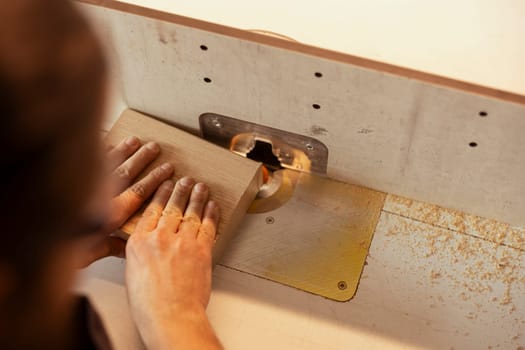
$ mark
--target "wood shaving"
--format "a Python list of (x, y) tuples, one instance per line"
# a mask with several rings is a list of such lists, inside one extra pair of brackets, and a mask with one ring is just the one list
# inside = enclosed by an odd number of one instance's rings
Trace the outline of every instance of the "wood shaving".
[(389, 194), (385, 203), (384, 210), (396, 214), (426, 223), (433, 226), (464, 233), (488, 240), (498, 244), (504, 244), (525, 251), (525, 228), (514, 227), (494, 220), (468, 214), (455, 210), (441, 207), (436, 205), (420, 202), (394, 195)]
[[(515, 312), (516, 306), (513, 301), (513, 293), (525, 287), (525, 277), (520, 263), (524, 250), (511, 248), (507, 242), (510, 236), (514, 242), (522, 242), (515, 235), (525, 231), (512, 229), (514, 233), (509, 236), (509, 226), (489, 220), (462, 214), (454, 216), (454, 228), (460, 228), (465, 231), (476, 229), (485, 230), (483, 237), (445, 228), (443, 218), (435, 213), (450, 212), (431, 205), (424, 215), (418, 215), (419, 220), (411, 220), (408, 211), (397, 210), (403, 214), (390, 213), (390, 215), (400, 215), (407, 218), (391, 220), (386, 227), (385, 236), (406, 241), (408, 248), (412, 255), (411, 259), (428, 272), (429, 279), (425, 285), (448, 283), (452, 294), (464, 302), (472, 301), (472, 308), (465, 312), (465, 318), (473, 322), (481, 317), (486, 320), (488, 312), (496, 307), (508, 314)], [(401, 199), (399, 203), (412, 206), (419, 206), (415, 201)], [(446, 299), (429, 297), (429, 299), (444, 304)], [(525, 323), (522, 312), (515, 323)], [(431, 309), (437, 308), (436, 303), (432, 302), (428, 304)], [(517, 289), (513, 289), (516, 284), (523, 284)], [(480, 296), (487, 302), (479, 303)]]

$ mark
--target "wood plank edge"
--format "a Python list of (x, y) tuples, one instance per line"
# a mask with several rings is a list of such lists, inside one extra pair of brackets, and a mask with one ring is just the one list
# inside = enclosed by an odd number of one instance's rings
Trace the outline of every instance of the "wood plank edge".
[(262, 164), (258, 165), (255, 175), (251, 182), (247, 187), (241, 198), (241, 199), (237, 206), (230, 216), (230, 222), (224, 229), (224, 231), (229, 232), (228, 236), (218, 240), (214, 248), (213, 265), (215, 266), (220, 260), (230, 242), (237, 233), (237, 230), (241, 222), (246, 214), (249, 207), (255, 198), (263, 182)]

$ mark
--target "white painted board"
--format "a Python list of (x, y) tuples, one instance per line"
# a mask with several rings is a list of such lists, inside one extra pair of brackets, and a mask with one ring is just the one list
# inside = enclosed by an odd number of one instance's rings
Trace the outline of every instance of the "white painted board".
[(525, 72), (522, 65), (525, 60), (525, 2), (518, 0), (460, 0), (423, 1), (415, 0), (335, 0), (315, 1), (293, 0), (282, 1), (278, 0), (255, 1), (227, 0), (218, 1), (210, 0), (175, 1), (171, 0), (125, 0), (125, 2), (242, 29), (260, 29), (282, 34), (308, 44), (402, 66), (518, 93), (525, 94)]
[[(143, 16), (85, 4), (92, 16), (106, 23), (126, 103), (130, 107), (162, 118), (177, 125), (196, 131), (201, 113), (213, 112), (317, 138), (329, 148), (328, 175), (333, 178), (503, 221), (515, 225), (525, 225), (525, 182), (521, 180), (525, 171), (525, 140), (522, 136), (525, 126), (525, 97), (477, 87), (426, 75), (409, 72), (299, 45), (286, 44), (281, 41), (249, 36), (250, 40), (237, 37), (245, 34), (220, 27), (156, 12), (121, 6), (124, 10), (148, 14)], [(314, 72), (322, 72), (322, 78), (315, 77)]]

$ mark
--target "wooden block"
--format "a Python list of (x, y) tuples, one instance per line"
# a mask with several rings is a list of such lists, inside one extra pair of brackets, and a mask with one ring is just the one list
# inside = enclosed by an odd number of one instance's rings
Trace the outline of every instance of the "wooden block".
[[(143, 143), (155, 140), (161, 147), (161, 154), (140, 176), (145, 175), (148, 171), (164, 162), (171, 162), (175, 167), (175, 180), (184, 176), (191, 176), (197, 181), (206, 183), (210, 188), (210, 198), (217, 202), (222, 210), (218, 230), (219, 236), (213, 252), (214, 264), (218, 261), (238, 225), (262, 184), (261, 164), (235, 154), (225, 149), (221, 148), (190, 134), (132, 110), (124, 111), (106, 137), (107, 144), (116, 144), (126, 137), (133, 135), (139, 138)], [(122, 233), (126, 236), (132, 233), (137, 222), (142, 214), (140, 210), (121, 227)]]

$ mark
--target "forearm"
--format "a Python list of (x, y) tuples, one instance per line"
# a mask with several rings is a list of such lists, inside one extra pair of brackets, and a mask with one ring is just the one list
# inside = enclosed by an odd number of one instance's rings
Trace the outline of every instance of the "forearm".
[(146, 346), (149, 350), (170, 350), (174, 349), (179, 350), (193, 349), (214, 350), (222, 350), (223, 348), (218, 339), (212, 327), (204, 310), (187, 312), (165, 320), (156, 325), (154, 331), (142, 335)]
[(201, 183), (196, 184), (193, 179), (185, 177), (175, 183), (166, 182), (160, 186), (145, 210), (126, 246), (126, 281), (130, 305), (135, 322), (145, 344), (148, 349), (157, 350), (171, 349), (180, 350), (220, 350), (222, 347), (210, 324), (205, 311), (210, 298), (212, 277), (212, 253), (219, 216), (219, 208), (214, 202), (208, 201), (208, 187)]

